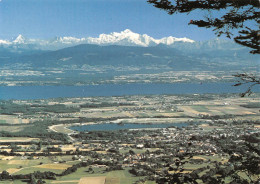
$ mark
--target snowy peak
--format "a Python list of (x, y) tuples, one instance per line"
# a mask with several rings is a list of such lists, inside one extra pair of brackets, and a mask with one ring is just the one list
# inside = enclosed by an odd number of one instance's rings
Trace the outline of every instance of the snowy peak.
[(178, 38), (170, 36), (171, 37), (166, 37), (159, 40), (159, 41), (161, 44), (170, 45), (174, 44), (174, 42), (183, 42), (194, 43), (195, 41), (185, 37), (183, 38)]
[(129, 29), (125, 29), (125, 30), (120, 33), (130, 34), (128, 33), (132, 34), (133, 32)]
[(115, 32), (114, 32), (110, 34), (101, 34), (104, 35), (108, 35), (120, 38), (125, 37), (137, 37), (140, 35), (138, 34), (133, 32), (129, 29), (126, 29), (126, 30), (119, 32), (121, 33)]
[(13, 45), (22, 44), (26, 44), (26, 40), (20, 33), (13, 41), (5, 40), (0, 40), (0, 45)]
[(15, 44), (23, 44), (27, 41), (26, 40), (21, 34), (17, 36), (17, 38), (12, 42)]
[(115, 32), (108, 34), (100, 34), (98, 38), (89, 37), (88, 39), (88, 43), (95, 44), (107, 45), (112, 44), (129, 46), (133, 45), (146, 46), (140, 39), (140, 35), (131, 31), (132, 30), (127, 29), (126, 30), (119, 32)]

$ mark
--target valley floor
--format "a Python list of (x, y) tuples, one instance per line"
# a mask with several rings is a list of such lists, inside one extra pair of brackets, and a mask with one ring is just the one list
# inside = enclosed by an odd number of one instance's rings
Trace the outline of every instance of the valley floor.
[[(199, 183), (223, 182), (227, 183), (243, 181), (247, 182), (260, 180), (259, 157), (260, 124), (259, 119), (260, 97), (257, 93), (243, 99), (236, 94), (173, 95), (158, 95), (106, 97), (66, 98), (35, 100), (16, 100), (0, 101), (0, 183), (20, 183), (43, 180), (47, 183), (68, 183), (73, 184), (80, 183), (114, 184), (125, 183), (160, 183), (180, 181), (184, 183), (188, 181), (195, 181)], [(79, 132), (70, 129), (71, 125), (78, 126), (104, 123), (115, 123), (119, 126), (130, 123), (164, 124), (171, 123), (172, 127), (166, 128), (110, 131), (103, 130), (87, 132)], [(180, 122), (185, 123), (185, 127), (175, 127)]]

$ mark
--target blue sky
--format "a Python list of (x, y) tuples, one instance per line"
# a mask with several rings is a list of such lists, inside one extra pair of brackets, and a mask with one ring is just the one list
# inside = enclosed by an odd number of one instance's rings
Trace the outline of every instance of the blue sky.
[(155, 38), (161, 38), (166, 36), (187, 37), (198, 41), (211, 39), (216, 37), (210, 29), (200, 28), (187, 24), (192, 19), (196, 19), (198, 12), (189, 15), (183, 14), (177, 14), (170, 16), (165, 12), (154, 7), (146, 2), (146, 0), (2, 0), (0, 3), (0, 39), (11, 39), (21, 34), (29, 38), (41, 38), (45, 39), (52, 38), (56, 36), (95, 37), (102, 33), (119, 32), (128, 29), (141, 34), (147, 34)]

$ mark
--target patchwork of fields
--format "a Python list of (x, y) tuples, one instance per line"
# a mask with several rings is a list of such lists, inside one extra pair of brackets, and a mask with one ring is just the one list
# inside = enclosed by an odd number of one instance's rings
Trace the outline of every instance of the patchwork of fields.
[[(144, 179), (146, 184), (154, 184), (156, 181), (151, 181), (143, 176), (134, 175), (129, 171), (139, 164), (153, 167), (151, 160), (163, 156), (167, 158), (169, 155), (163, 155), (164, 150), (178, 143), (179, 147), (170, 148), (176, 152), (175, 156), (170, 156), (171, 161), (177, 160), (179, 154), (187, 152), (187, 148), (182, 144), (191, 144), (191, 138), (195, 139), (199, 135), (214, 136), (212, 140), (227, 136), (237, 136), (237, 133), (244, 133), (240, 130), (248, 129), (248, 132), (260, 132), (259, 117), (260, 113), (259, 94), (255, 94), (251, 97), (241, 98), (235, 95), (215, 95), (182, 95), (178, 96), (168, 95), (112, 97), (73, 98), (20, 101), (10, 101), (10, 114), (0, 114), (0, 174), (5, 171), (12, 175), (25, 175), (37, 172), (53, 172), (56, 176), (56, 180), (50, 179), (43, 179), (47, 183), (88, 184), (129, 184)], [(207, 170), (200, 173), (201, 176), (214, 167), (216, 163), (224, 165), (229, 162), (231, 156), (223, 152), (218, 153), (218, 148), (208, 140), (193, 143), (194, 155), (183, 157), (185, 163), (179, 172), (183, 174), (189, 174), (199, 169)], [(171, 123), (184, 123), (190, 124), (187, 129), (169, 128), (149, 133), (144, 130), (144, 134), (134, 131), (126, 133), (121, 131), (115, 133), (119, 138), (112, 139), (113, 133), (102, 132), (95, 135), (81, 134), (68, 128), (73, 125), (82, 125), (102, 123), (115, 123), (119, 124), (134, 123), (158, 124)], [(88, 162), (103, 161), (118, 163), (120, 159), (119, 169), (103, 164), (93, 164), (89, 166), (76, 168), (72, 174), (60, 175), (80, 163)], [(158, 173), (164, 173), (163, 158), (155, 169), (154, 179)], [(5, 181), (0, 180), (0, 184), (18, 184), (25, 183), (21, 180)], [(168, 173), (172, 174), (176, 172), (171, 165), (167, 165)], [(29, 110), (25, 113), (17, 112), (17, 108), (22, 110), (24, 106)], [(233, 121), (239, 122), (238, 126), (234, 128)], [(196, 126), (193, 122), (204, 122)], [(137, 133), (139, 137), (132, 136)], [(134, 134), (128, 139), (129, 134)], [(142, 160), (145, 155), (147, 160)], [(169, 139), (173, 142), (168, 144)]]

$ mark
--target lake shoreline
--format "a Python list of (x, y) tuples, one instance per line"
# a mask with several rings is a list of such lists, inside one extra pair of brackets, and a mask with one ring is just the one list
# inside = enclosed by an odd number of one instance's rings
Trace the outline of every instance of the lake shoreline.
[[(124, 119), (119, 119), (114, 121), (108, 122), (99, 122), (95, 123), (93, 122), (79, 123), (63, 124), (53, 125), (48, 127), (49, 130), (52, 131), (59, 133), (63, 133), (72, 134), (80, 132), (84, 132), (86, 131), (81, 131), (71, 128), (72, 127), (79, 127), (93, 125), (110, 124), (114, 124), (120, 126), (124, 125), (125, 124), (129, 124), (138, 125), (142, 124), (147, 125), (157, 125), (172, 124), (173, 126), (177, 124), (188, 124), (186, 125), (195, 124), (199, 124), (201, 123), (206, 124), (212, 121), (208, 120), (202, 119), (196, 119), (196, 123), (194, 119), (190, 118), (175, 118), (176, 121), (172, 122), (162, 122), (154, 123), (156, 122), (150, 123), (151, 122), (134, 123), (132, 122), (122, 123), (123, 120), (124, 122)], [(144, 129), (146, 128), (139, 128), (135, 129), (135, 128), (132, 130)], [(151, 119), (159, 119), (157, 118), (150, 118)], [(172, 118), (167, 118), (170, 119), (174, 119)], [(157, 128), (152, 128), (151, 129), (155, 129)], [(148, 119), (148, 118), (144, 118), (144, 119)], [(131, 130), (133, 129), (129, 129), (127, 130)], [(121, 120), (121, 122), (120, 121), (117, 120)]]

